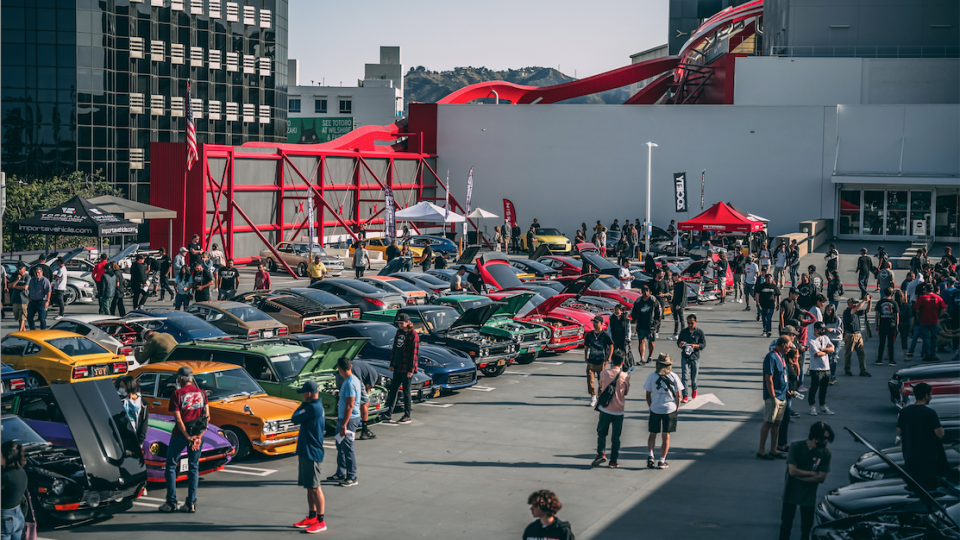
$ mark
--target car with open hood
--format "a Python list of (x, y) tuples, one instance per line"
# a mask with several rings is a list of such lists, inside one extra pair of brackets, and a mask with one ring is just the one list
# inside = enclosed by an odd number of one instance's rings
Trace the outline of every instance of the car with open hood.
[[(537, 304), (537, 313), (545, 313), (549, 308), (549, 318), (555, 318), (579, 326), (585, 333), (593, 329), (593, 321), (596, 316), (603, 318), (603, 328), (607, 328), (612, 310), (618, 304), (595, 297), (581, 297), (571, 294), (564, 294), (562, 302), (557, 306), (548, 304), (542, 308)], [(526, 285), (515, 289), (506, 289), (502, 292), (521, 290), (530, 291), (547, 300), (562, 294), (551, 287)]]
[(79, 314), (65, 317), (52, 326), (52, 330), (61, 330), (82, 335), (94, 341), (115, 354), (125, 356), (131, 369), (140, 367), (135, 355), (140, 352), (145, 344), (143, 336), (147, 330), (146, 322), (154, 319), (143, 317), (138, 317), (127, 319), (115, 316), (92, 314)]
[[(192, 314), (167, 308), (140, 308), (127, 314), (127, 319), (140, 324), (148, 329), (169, 334), (179, 343), (192, 340), (228, 337), (228, 334), (202, 319)], [(141, 322), (135, 319), (145, 319)]]
[(315, 299), (280, 290), (278, 291), (253, 291), (237, 295), (231, 300), (249, 305), (268, 315), (286, 326), (289, 333), (302, 332), (315, 325), (359, 316), (359, 308), (345, 303), (331, 306), (323, 304)]
[(539, 263), (552, 269), (559, 273), (560, 277), (573, 277), (581, 275), (583, 263), (578, 259), (568, 256), (558, 256), (548, 255), (534, 259)]
[[(319, 344), (313, 349), (298, 345), (286, 338), (280, 339), (255, 341), (233, 340), (220, 340), (213, 342), (195, 342), (178, 345), (170, 354), (167, 360), (189, 359), (240, 366), (263, 392), (275, 399), (302, 401), (302, 396), (298, 391), (306, 381), (311, 380), (317, 383), (328, 426), (336, 426), (336, 404), (339, 393), (336, 383), (337, 360), (341, 357), (355, 358), (366, 343), (366, 339), (348, 339)], [(386, 390), (378, 386), (369, 395), (370, 401), (369, 410), (370, 418), (375, 419), (379, 416), (386, 397)]]
[[(3, 403), (4, 411), (19, 416), (46, 440), (58, 446), (77, 449), (77, 443), (67, 423), (56, 396), (50, 387), (29, 390), (10, 396), (4, 396)], [(165, 482), (164, 474), (166, 453), (175, 423), (173, 416), (150, 414), (145, 438), (142, 449), (148, 476), (147, 482)], [(200, 473), (202, 475), (222, 470), (234, 455), (235, 450), (218, 427), (210, 423), (203, 437), (201, 452)], [(178, 466), (178, 480), (187, 478), (186, 450), (184, 450)]]
[(73, 448), (59, 446), (46, 440), (17, 415), (3, 415), (0, 430), (3, 441), (18, 440), (24, 447), (29, 489), (35, 512), (68, 522), (105, 517), (130, 509), (135, 499), (144, 493), (148, 476), (137, 436), (110, 381), (98, 380), (74, 384), (52, 383), (49, 391), (56, 401), (63, 422), (68, 428), (74, 444)]
[(209, 323), (229, 335), (236, 337), (248, 339), (266, 339), (285, 336), (290, 332), (286, 325), (254, 307), (240, 302), (226, 301), (205, 301), (190, 305), (187, 312)]
[(541, 351), (545, 349), (550, 337), (550, 330), (546, 326), (535, 323), (514, 319), (518, 313), (535, 294), (530, 292), (513, 292), (498, 295), (495, 300), (492, 295), (488, 296), (466, 295), (450, 295), (437, 300), (436, 305), (445, 305), (453, 307), (461, 314), (468, 309), (499, 302), (500, 306), (481, 328), (489, 334), (512, 340), (519, 346), (519, 353), (516, 361), (521, 364), (533, 363)]
[(34, 330), (9, 334), (0, 341), (0, 353), (5, 363), (18, 370), (28, 370), (27, 388), (35, 388), (43, 386), (54, 381), (75, 382), (82, 380), (90, 380), (112, 378), (127, 373), (129, 367), (126, 357), (114, 354), (92, 340), (74, 333), (57, 330)]
[(560, 272), (553, 268), (533, 260), (519, 259), (512, 259), (510, 262), (511, 265), (527, 274), (533, 275), (532, 280), (549, 280), (556, 279), (560, 276)]
[(404, 297), (407, 305), (422, 305), (428, 302), (428, 294), (423, 289), (404, 280), (395, 277), (379, 275), (359, 278), (359, 280), (390, 294), (398, 294)]
[[(572, 242), (556, 228), (550, 228), (542, 227), (534, 230), (535, 244), (537, 247), (545, 245), (552, 253), (571, 253), (573, 248)], [(524, 250), (529, 251), (529, 247), (527, 244), (527, 230), (521, 236), (521, 244)]]
[(948, 379), (956, 378), (960, 372), (960, 362), (956, 361), (947, 361), (943, 362), (937, 362), (925, 363), (915, 366), (904, 367), (896, 371), (888, 382), (891, 402), (896, 404), (901, 402), (901, 396), (900, 392), (901, 388), (905, 383), (916, 380), (932, 380), (950, 378)]
[(600, 274), (592, 273), (580, 276), (569, 282), (562, 292), (565, 294), (572, 294), (582, 297), (598, 297), (607, 300), (615, 301), (623, 306), (627, 313), (632, 309), (633, 305), (641, 296), (640, 292), (635, 290), (616, 289), (614, 285), (606, 283)]
[[(429, 385), (442, 391), (463, 389), (475, 385), (477, 381), (477, 367), (469, 355), (458, 350), (428, 343), (420, 342), (418, 369), (431, 378), (433, 384)], [(350, 338), (365, 338), (369, 340), (360, 353), (360, 358), (369, 362), (383, 375), (388, 378), (393, 376), (388, 368), (391, 358), (393, 342), (397, 329), (394, 325), (381, 322), (357, 321), (330, 325), (314, 330), (302, 336), (328, 336), (339, 339)]]
[[(293, 269), (301, 277), (307, 276), (307, 268), (311, 261), (311, 256), (319, 256), (330, 277), (341, 276), (344, 267), (343, 259), (328, 255), (320, 245), (314, 244), (312, 251), (308, 242), (281, 242), (275, 248), (284, 262)], [(260, 262), (264, 264), (270, 272), (276, 272), (279, 267), (272, 250), (266, 249), (260, 252)]]
[[(534, 291), (529, 291), (530, 296), (513, 317), (515, 321), (544, 325), (549, 331), (549, 341), (540, 352), (558, 353), (576, 348), (583, 344), (586, 330), (579, 320), (572, 317), (589, 318), (591, 326), (593, 315), (583, 312), (571, 317), (571, 309), (561, 307), (566, 300), (573, 299), (575, 295), (554, 294), (547, 299)], [(495, 301), (510, 303), (517, 300), (516, 295), (526, 295), (527, 291), (506, 290), (496, 293), (492, 293), (488, 296)], [(523, 363), (522, 359), (518, 357), (518, 363)]]
[(398, 294), (391, 294), (356, 279), (325, 279), (311, 285), (310, 288), (330, 293), (354, 305), (358, 305), (361, 312), (389, 309), (396, 309), (406, 304), (404, 297)]
[[(898, 477), (899, 473), (885, 462), (876, 452), (866, 452), (850, 467), (849, 476), (851, 483), (894, 478)], [(960, 467), (960, 443), (955, 442), (944, 445), (944, 453), (946, 457), (946, 466), (947, 470)], [(888, 447), (881, 450), (885, 455), (902, 467), (905, 463), (901, 446)]]
[(280, 455), (295, 452), (299, 429), (290, 419), (300, 403), (292, 400), (270, 396), (243, 368), (231, 363), (212, 362), (199, 354), (191, 354), (191, 360), (171, 361), (169, 355), (167, 361), (148, 364), (131, 372), (139, 384), (143, 398), (151, 414), (169, 414), (170, 397), (176, 389), (176, 373), (183, 366), (191, 369), (198, 387), (206, 393), (210, 411), (210, 423), (219, 426), (225, 437), (236, 450), (235, 460), (243, 459), (253, 450), (266, 455)]
[(473, 359), (483, 375), (492, 377), (500, 375), (519, 353), (520, 347), (514, 340), (491, 334), (482, 327), (500, 306), (498, 302), (468, 309), (462, 315), (454, 307), (429, 305), (425, 306), (411, 306), (397, 310), (365, 313), (361, 319), (366, 320), (394, 324), (398, 315), (407, 314), (421, 338), (421, 343), (430, 343), (462, 351)]
[[(614, 264), (601, 256), (597, 253), (593, 252), (585, 252), (581, 254), (581, 260), (584, 264), (583, 273), (588, 273), (595, 272), (603, 276), (609, 276), (615, 279), (615, 281), (605, 280), (612, 286), (619, 287), (619, 273), (622, 267)], [(644, 273), (638, 268), (630, 266), (628, 270), (632, 278), (631, 285), (631, 290), (639, 290), (642, 286), (650, 284), (655, 278)]]
[[(716, 280), (707, 278), (708, 271), (707, 270), (711, 260), (706, 258), (704, 259), (696, 260), (685, 267), (680, 274), (680, 279), (686, 283), (688, 288), (688, 299), (695, 294), (697, 302), (705, 302), (718, 299), (720, 292)], [(727, 274), (724, 280), (724, 285), (728, 291), (732, 289), (734, 283), (732, 271), (732, 265), (728, 265), (727, 270)], [(713, 257), (718, 259), (718, 255), (714, 254)]]

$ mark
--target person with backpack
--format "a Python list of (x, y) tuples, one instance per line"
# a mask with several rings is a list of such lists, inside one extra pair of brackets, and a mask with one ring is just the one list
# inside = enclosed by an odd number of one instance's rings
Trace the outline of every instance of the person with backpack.
[(611, 359), (613, 351), (613, 341), (609, 333), (602, 328), (603, 318), (598, 315), (593, 319), (593, 330), (586, 333), (584, 340), (584, 348), (588, 388), (588, 392), (591, 397), (590, 406), (594, 407), (597, 403), (596, 380), (607, 362)]
[(840, 256), (835, 244), (830, 244), (828, 251), (824, 258), (827, 262), (826, 263), (826, 271), (828, 275), (832, 272), (837, 271), (839, 266), (839, 258)]
[(609, 467), (617, 469), (624, 414), (625, 398), (629, 391), (630, 382), (629, 373), (622, 370), (625, 354), (624, 350), (615, 350), (612, 355), (610, 368), (600, 373), (600, 386), (602, 390), (596, 407), (600, 414), (597, 429), (597, 455), (591, 466), (598, 466), (606, 461), (605, 447), (607, 435), (612, 425), (611, 448)]
[[(706, 347), (705, 335), (701, 329), (697, 328), (697, 318), (695, 314), (689, 314), (686, 319), (687, 327), (680, 332), (677, 341), (677, 345), (681, 350), (681, 377), (684, 384), (682, 403), (688, 403), (690, 399), (688, 395), (688, 387), (692, 392), (692, 399), (697, 397), (700, 352)], [(690, 385), (686, 384), (688, 380), (688, 371)]]
[(176, 481), (181, 453), (187, 449), (188, 471), (187, 475), (188, 493), (185, 503), (178, 510), (182, 512), (196, 513), (197, 494), (199, 482), (199, 462), (202, 444), (202, 436), (206, 430), (210, 412), (205, 392), (196, 386), (191, 368), (184, 366), (177, 371), (175, 378), (176, 389), (170, 398), (169, 409), (176, 421), (167, 447), (165, 468), (166, 502), (158, 508), (160, 512), (168, 513), (177, 511)]
[[(666, 460), (669, 448), (670, 434), (676, 431), (678, 412), (680, 405), (680, 393), (684, 388), (683, 383), (672, 370), (673, 361), (667, 354), (660, 354), (656, 361), (656, 371), (648, 376), (643, 386), (646, 393), (646, 399), (649, 409), (648, 429), (649, 433), (647, 468), (667, 469), (669, 465)], [(656, 437), (662, 433), (662, 441), (659, 462), (655, 461)]]
[(876, 305), (875, 310), (876, 315), (875, 318), (877, 331), (879, 338), (879, 344), (877, 360), (873, 365), (883, 365), (882, 359), (885, 347), (887, 349), (889, 366), (896, 366), (897, 364), (894, 360), (894, 346), (897, 330), (899, 327), (899, 319), (900, 309), (893, 297), (893, 287), (888, 287), (882, 291), (882, 296)]
[(556, 519), (556, 515), (562, 507), (561, 503), (553, 492), (548, 490), (540, 490), (529, 495), (527, 502), (530, 506), (530, 510), (535, 520), (525, 528), (521, 540), (576, 540), (571, 530), (569, 523)]

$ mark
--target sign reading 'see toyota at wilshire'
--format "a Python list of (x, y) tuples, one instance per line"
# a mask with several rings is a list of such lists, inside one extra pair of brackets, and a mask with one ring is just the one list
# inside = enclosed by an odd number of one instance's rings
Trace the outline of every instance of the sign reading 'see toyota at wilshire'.
[(688, 208), (687, 202), (686, 181), (686, 172), (674, 173), (675, 195), (675, 206), (676, 212), (687, 212)]
[(301, 144), (316, 144), (330, 141), (352, 131), (354, 127), (354, 119), (350, 117), (335, 117), (333, 118), (289, 118), (287, 131), (288, 143)]

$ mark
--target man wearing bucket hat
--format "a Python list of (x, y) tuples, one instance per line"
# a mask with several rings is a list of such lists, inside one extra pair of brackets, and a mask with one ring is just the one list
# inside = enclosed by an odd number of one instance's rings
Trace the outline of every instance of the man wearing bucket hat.
[[(648, 424), (648, 452), (647, 467), (665, 469), (669, 466), (665, 458), (669, 449), (670, 433), (676, 432), (677, 422), (677, 416), (680, 404), (680, 393), (684, 387), (678, 376), (672, 372), (673, 361), (667, 354), (660, 354), (656, 360), (656, 367), (655, 372), (650, 374), (643, 385), (646, 395), (646, 400), (650, 410)], [(662, 442), (659, 463), (655, 461), (655, 450), (657, 433), (662, 433)]]

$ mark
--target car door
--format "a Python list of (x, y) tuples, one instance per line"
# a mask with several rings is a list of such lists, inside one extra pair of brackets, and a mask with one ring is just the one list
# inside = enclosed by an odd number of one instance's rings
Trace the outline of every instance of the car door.
[(165, 373), (159, 372), (147, 371), (137, 376), (137, 381), (140, 386), (141, 392), (143, 396), (143, 400), (147, 405), (150, 413), (157, 414), (170, 415), (169, 406), (169, 400), (175, 389), (172, 383), (175, 373)]
[(293, 245), (288, 242), (283, 242), (278, 246), (277, 250), (280, 254), (281, 258), (289, 265), (295, 265), (296, 263), (294, 260), (295, 257)]

